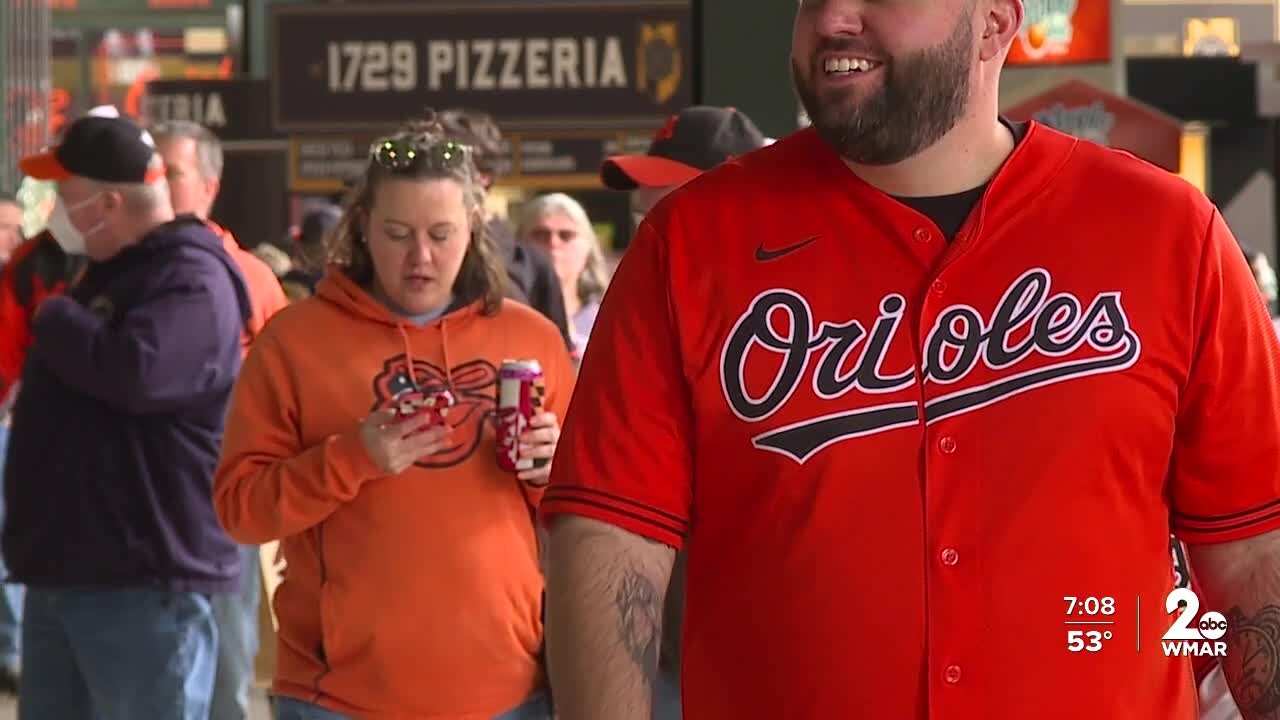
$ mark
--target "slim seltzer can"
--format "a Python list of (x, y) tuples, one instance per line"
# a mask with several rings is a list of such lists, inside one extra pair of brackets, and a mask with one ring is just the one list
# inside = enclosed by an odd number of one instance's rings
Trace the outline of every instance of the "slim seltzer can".
[(538, 361), (533, 359), (504, 360), (499, 371), (497, 396), (497, 462), (502, 469), (511, 472), (517, 472), (535, 469), (549, 462), (546, 458), (537, 459), (520, 456), (520, 435), (529, 429), (529, 422), (542, 411), (545, 392), (544, 376)]

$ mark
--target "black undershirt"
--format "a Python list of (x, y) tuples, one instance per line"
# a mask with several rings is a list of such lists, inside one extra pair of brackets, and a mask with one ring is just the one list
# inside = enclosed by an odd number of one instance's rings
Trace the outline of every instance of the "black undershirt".
[[(938, 227), (949, 241), (955, 236), (985, 191), (988, 182), (977, 187), (957, 193), (939, 196), (913, 197), (894, 197), (900, 202), (914, 209), (932, 220)], [(1025, 136), (1028, 129), (1028, 122), (1013, 122), (1001, 116), (1000, 121), (1011, 130), (1016, 146)]]

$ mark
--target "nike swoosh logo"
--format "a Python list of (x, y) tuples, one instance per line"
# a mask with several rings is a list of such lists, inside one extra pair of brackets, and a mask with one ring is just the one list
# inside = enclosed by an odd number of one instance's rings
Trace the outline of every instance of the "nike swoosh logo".
[(765, 262), (772, 261), (803, 248), (820, 239), (821, 235), (815, 235), (806, 239), (788, 246), (774, 250), (769, 250), (765, 249), (762, 241), (755, 251), (755, 259), (759, 262)]

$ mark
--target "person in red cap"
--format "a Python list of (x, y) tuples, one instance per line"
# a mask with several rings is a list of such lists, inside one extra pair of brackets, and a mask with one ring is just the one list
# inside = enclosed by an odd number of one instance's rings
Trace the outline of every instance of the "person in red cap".
[(5, 459), (3, 554), (13, 581), (26, 585), (19, 718), (156, 718), (208, 720), (218, 640), (210, 596), (235, 591), (239, 582), (239, 551), (213, 514), (212, 485), (229, 398), (241, 363), (241, 332), (252, 316), (247, 286), (220, 239), (198, 217), (174, 216), (164, 167), (150, 134), (124, 118), (84, 117), (72, 123), (55, 148), (20, 161), (24, 175), (57, 182), (57, 198), (48, 229), (65, 253), (88, 257), (87, 269), (65, 293), (43, 299), (34, 316)]
[(610, 189), (631, 192), (631, 208), (636, 225), (651, 208), (666, 195), (704, 172), (730, 159), (744, 155), (768, 144), (768, 140), (748, 116), (735, 108), (698, 105), (689, 107), (670, 117), (656, 133), (647, 154), (614, 156), (606, 159), (601, 168), (601, 181)]
[[(670, 117), (656, 133), (647, 154), (614, 156), (606, 159), (601, 168), (601, 180), (609, 189), (631, 192), (631, 207), (634, 221), (637, 226), (651, 207), (668, 194), (704, 172), (726, 161), (761, 148), (770, 142), (748, 116), (734, 108), (698, 105), (689, 107)], [(660, 662), (661, 681), (655, 691), (655, 716), (663, 720), (675, 720), (681, 717), (679, 695), (679, 675), (683, 613), (685, 552), (677, 553), (665, 603)]]

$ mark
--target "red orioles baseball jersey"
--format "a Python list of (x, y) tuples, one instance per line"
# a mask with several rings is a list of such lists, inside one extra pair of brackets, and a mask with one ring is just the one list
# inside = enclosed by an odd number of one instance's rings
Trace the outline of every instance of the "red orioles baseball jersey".
[[(1169, 532), (1189, 543), (1233, 541), (1280, 527), (1280, 346), (1241, 252), (1215, 207), (1183, 180), (1133, 158), (1033, 124), (955, 237), (948, 241), (928, 219), (859, 180), (813, 131), (804, 131), (706, 174), (662, 202), (643, 224), (604, 301), (565, 422), (542, 517), (569, 513), (595, 518), (689, 551), (682, 679), (687, 719), (856, 717), (907, 720), (1194, 718), (1197, 705), (1189, 657), (1165, 657), (1160, 639), (1173, 623), (1164, 603), (1173, 586)], [(1069, 632), (1097, 634), (1078, 649)]]

